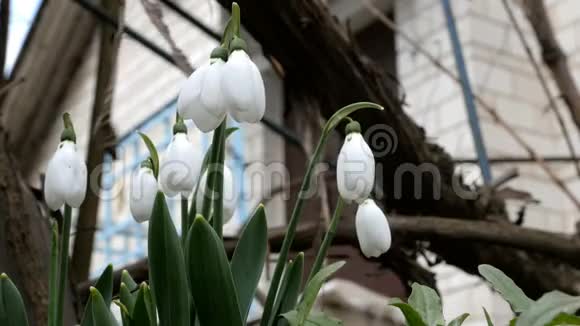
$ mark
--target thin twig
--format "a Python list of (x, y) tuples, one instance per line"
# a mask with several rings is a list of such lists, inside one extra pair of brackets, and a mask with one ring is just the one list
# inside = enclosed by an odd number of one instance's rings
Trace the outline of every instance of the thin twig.
[(194, 70), (194, 69), (181, 49), (177, 45), (171, 35), (170, 29), (163, 20), (163, 13), (159, 2), (155, 0), (140, 0), (150, 20), (171, 48), (171, 55), (175, 61), (178, 68), (186, 75), (190, 75)]
[[(542, 73), (539, 65), (534, 56), (521, 28), (507, 0), (502, 0), (503, 4), (511, 22), (515, 29), (528, 57), (528, 58), (534, 69), (536, 75), (549, 101), (549, 106), (555, 114), (558, 123), (562, 131), (563, 136), (565, 140), (571, 156), (575, 160), (577, 157), (574, 146), (571, 140), (570, 134), (564, 122), (563, 116), (558, 109), (556, 101), (549, 88), (547, 82)], [(576, 170), (578, 176), (580, 176), (580, 166), (575, 162), (573, 164)]]
[[(480, 106), (483, 109), (491, 116), (493, 121), (499, 125), (525, 150), (532, 159), (534, 159), (551, 180), (569, 199), (580, 212), (580, 202), (566, 185), (552, 170), (543, 159), (505, 120), (500, 117), (496, 109), (479, 96), (477, 94), (473, 94), (476, 101)], [(418, 52), (425, 56), (432, 64), (457, 83), (460, 84), (460, 81), (451, 70), (446, 67), (436, 58), (423, 48), (420, 44), (405, 33), (397, 26), (397, 24), (385, 15), (369, 0), (363, 0), (365, 5), (369, 12), (375, 16), (381, 22), (400, 36), (406, 41)]]

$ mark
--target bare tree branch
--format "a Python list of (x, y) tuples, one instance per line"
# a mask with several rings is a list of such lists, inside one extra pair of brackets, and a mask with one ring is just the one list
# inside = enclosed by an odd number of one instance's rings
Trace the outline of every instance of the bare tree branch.
[(110, 121), (114, 84), (114, 80), (123, 24), (124, 0), (108, 0), (103, 3), (104, 7), (118, 22), (118, 28), (113, 28), (103, 23), (102, 28), (96, 88), (92, 114), (87, 166), (89, 173), (89, 188), (84, 202), (80, 209), (77, 229), (85, 232), (78, 232), (75, 239), (71, 263), (71, 279), (77, 282), (85, 280), (89, 277), (90, 264), (92, 255), (99, 203), (99, 193), (94, 189), (100, 189), (100, 183), (102, 172), (102, 166), (105, 153), (111, 150), (115, 142), (115, 134)]
[[(571, 155), (575, 162), (577, 160), (577, 156), (567, 128), (564, 122), (564, 119), (558, 109), (556, 101), (549, 88), (547, 82), (542, 73), (539, 65), (534, 57), (530, 47), (527, 42), (522, 30), (514, 15), (513, 11), (508, 2), (508, 0), (502, 0), (503, 4), (512, 24), (513, 25), (524, 48), (529, 60), (533, 67), (537, 77), (549, 101), (549, 106), (555, 115)], [(580, 177), (580, 167), (577, 162), (573, 163), (578, 175)]]
[[(541, 156), (502, 118), (494, 107), (489, 104), (481, 97), (474, 93), (474, 97), (478, 104), (492, 117), (493, 121), (503, 128), (537, 163), (540, 167), (548, 176), (551, 180), (568, 198), (574, 205), (580, 212), (580, 202), (568, 187), (555, 173), (546, 163)], [(460, 81), (453, 71), (446, 67), (436, 58), (421, 46), (420, 44), (405, 33), (397, 26), (395, 22), (382, 13), (370, 0), (364, 0), (365, 5), (370, 12), (385, 25), (397, 33), (417, 51), (423, 55), (435, 66), (460, 85)]]
[(180, 70), (187, 76), (192, 73), (194, 69), (181, 49), (177, 45), (172, 37), (168, 26), (163, 20), (163, 13), (160, 5), (157, 0), (140, 0), (150, 20), (169, 45), (171, 49), (171, 54)]
[(580, 130), (580, 93), (577, 86), (567, 61), (567, 57), (560, 46), (553, 29), (549, 16), (546, 11), (544, 1), (540, 0), (523, 0), (522, 6), (539, 44), (541, 48), (543, 61), (550, 71), (554, 80), (560, 91), (563, 98), (578, 129)]

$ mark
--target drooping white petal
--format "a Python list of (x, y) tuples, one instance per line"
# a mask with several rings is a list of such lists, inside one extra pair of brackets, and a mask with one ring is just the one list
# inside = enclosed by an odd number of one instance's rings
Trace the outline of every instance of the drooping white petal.
[(244, 122), (255, 123), (261, 120), (265, 111), (265, 91), (263, 79), (258, 68), (250, 58), (246, 52), (242, 50), (236, 50), (231, 53), (224, 67), (222, 75), (222, 87), (223, 93), (230, 114), (237, 122)]
[(365, 199), (359, 206), (357, 210), (355, 223), (357, 236), (361, 250), (366, 257), (378, 257), (387, 251), (391, 245), (391, 234), (389, 225), (385, 215), (372, 199)]
[(177, 133), (173, 138), (166, 151), (161, 161), (159, 175), (159, 179), (160, 187), (166, 195), (172, 197), (179, 193), (184, 197), (188, 197), (198, 180), (201, 168), (202, 160), (201, 155), (190, 141), (185, 133)]
[(342, 198), (359, 202), (369, 197), (374, 185), (375, 173), (375, 163), (373, 154), (370, 148), (360, 133), (353, 132), (347, 135), (338, 156), (337, 163), (337, 184), (338, 190)]
[(45, 198), (48, 206), (53, 210), (57, 210), (65, 203), (72, 207), (78, 208), (84, 200), (86, 194), (87, 178), (87, 171), (85, 162), (82, 156), (77, 152), (75, 143), (68, 141), (64, 141), (59, 144), (58, 148), (47, 166), (45, 181)]
[[(185, 119), (192, 119), (198, 128), (204, 132), (208, 132), (214, 130), (222, 122), (225, 117), (225, 107), (221, 96), (217, 99), (213, 100), (211, 94), (214, 94), (216, 87), (221, 89), (220, 77), (221, 65), (214, 67), (207, 64), (197, 69), (184, 83), (178, 96), (177, 105), (177, 109), (180, 115)], [(207, 92), (207, 95), (202, 97), (202, 94)]]
[[(236, 189), (234, 183), (233, 175), (230, 169), (226, 166), (224, 166), (223, 185), (223, 224), (227, 223), (231, 219), (235, 212), (237, 205), (237, 194)], [(203, 202), (206, 195), (207, 179), (208, 174), (206, 170), (200, 180), (199, 187), (196, 198), (195, 197), (197, 212), (201, 212), (203, 206)]]
[(137, 222), (141, 223), (150, 219), (156, 195), (158, 190), (157, 181), (154, 176), (153, 172), (150, 168), (142, 167), (132, 175), (130, 190), (130, 210), (132, 215)]

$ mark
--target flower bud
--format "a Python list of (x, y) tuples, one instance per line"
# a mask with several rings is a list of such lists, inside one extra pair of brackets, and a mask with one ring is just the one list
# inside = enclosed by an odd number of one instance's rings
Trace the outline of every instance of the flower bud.
[[(233, 50), (224, 66), (221, 83), (222, 87), (222, 92), (230, 114), (235, 121), (240, 122), (256, 123), (261, 120), (265, 112), (265, 91), (263, 79), (258, 68), (242, 48)], [(234, 40), (231, 44), (236, 44), (241, 43)]]
[(53, 210), (58, 210), (65, 204), (76, 208), (80, 206), (84, 200), (86, 194), (87, 180), (87, 168), (83, 157), (77, 152), (76, 145), (72, 140), (64, 140), (59, 145), (56, 151), (47, 166), (44, 185), (44, 194), (46, 202), (49, 208)]
[(346, 200), (352, 200), (360, 202), (368, 198), (373, 188), (375, 176), (375, 163), (373, 154), (370, 148), (360, 133), (360, 126), (356, 129), (358, 123), (352, 121), (346, 129), (353, 131), (347, 134), (347, 135), (338, 156), (337, 163), (337, 173), (336, 177), (338, 190), (342, 198)]
[(178, 194), (185, 198), (189, 196), (198, 180), (202, 162), (201, 155), (195, 148), (193, 144), (189, 141), (187, 134), (182, 132), (178, 132), (173, 137), (161, 161), (159, 175), (159, 184), (161, 189), (167, 196), (172, 197)]
[(135, 220), (139, 223), (149, 220), (151, 216), (156, 195), (158, 191), (158, 183), (150, 166), (144, 163), (132, 176), (131, 180), (130, 195), (130, 211)]
[[(223, 175), (223, 222), (224, 224), (230, 220), (233, 216), (237, 205), (237, 195), (231, 170), (224, 164)], [(201, 211), (206, 194), (208, 171), (207, 173), (207, 169), (202, 176), (199, 185), (196, 198), (196, 206), (198, 211)]]
[(215, 57), (213, 53), (209, 64), (204, 65), (194, 71), (190, 77), (185, 81), (178, 96), (177, 107), (178, 112), (184, 119), (192, 119), (198, 128), (204, 132), (208, 132), (217, 128), (224, 119), (226, 114), (226, 104), (222, 92), (221, 81), (225, 63), (222, 57), (222, 51), (214, 51)]
[(355, 222), (356, 232), (361, 250), (366, 258), (374, 257), (378, 257), (387, 251), (391, 245), (391, 234), (389, 225), (385, 215), (372, 199), (365, 199), (359, 206), (356, 213)]

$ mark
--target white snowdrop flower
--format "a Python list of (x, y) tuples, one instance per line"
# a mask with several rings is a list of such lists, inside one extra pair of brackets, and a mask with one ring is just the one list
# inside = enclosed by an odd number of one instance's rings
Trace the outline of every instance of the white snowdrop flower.
[(156, 195), (158, 191), (158, 184), (150, 165), (146, 160), (141, 166), (132, 176), (130, 190), (130, 210), (132, 215), (137, 222), (140, 223), (144, 222), (150, 219)]
[(221, 83), (227, 52), (224, 48), (218, 47), (212, 53), (212, 57), (209, 63), (202, 66), (193, 72), (191, 76), (185, 81), (178, 96), (177, 105), (178, 113), (185, 119), (192, 119), (196, 126), (205, 133), (216, 129), (225, 118), (226, 112), (226, 105), (222, 91)]
[[(223, 224), (227, 223), (232, 217), (234, 213), (237, 206), (237, 194), (232, 173), (228, 166), (224, 164), (223, 185)], [(196, 207), (198, 212), (201, 212), (203, 205), (204, 199), (206, 194), (207, 180), (208, 175), (207, 170), (203, 173), (200, 181), (199, 186), (196, 197)]]
[(374, 257), (378, 257), (387, 251), (388, 251), (391, 245), (391, 234), (389, 225), (385, 215), (372, 199), (365, 199), (359, 206), (356, 213), (356, 219), (355, 223), (357, 236), (361, 250), (367, 258)]
[(200, 153), (195, 149), (194, 144), (190, 142), (186, 133), (187, 129), (182, 121), (178, 121), (174, 127), (174, 135), (161, 161), (159, 172), (159, 185), (161, 189), (167, 196), (172, 197), (180, 193), (183, 198), (187, 198), (191, 193), (198, 180), (202, 163), (202, 158)]
[(47, 167), (44, 185), (44, 194), (46, 202), (49, 208), (53, 210), (58, 210), (65, 204), (77, 208), (81, 205), (85, 198), (87, 185), (87, 169), (84, 158), (81, 154), (77, 152), (76, 143), (76, 137), (73, 126), (68, 113), (64, 113), (63, 118), (65, 127), (61, 135), (61, 141), (56, 151), (50, 160)]
[(242, 122), (255, 123), (261, 120), (264, 115), (265, 109), (265, 91), (263, 79), (258, 68), (245, 51), (246, 45), (242, 39), (235, 37), (232, 41), (230, 46), (231, 52), (226, 63), (222, 75), (222, 91), (227, 107), (229, 114), (238, 122)]
[(76, 145), (73, 141), (65, 140), (59, 144), (58, 148), (48, 164), (46, 172), (44, 188), (44, 193), (47, 205), (53, 210), (57, 210), (66, 204), (77, 209), (84, 200), (86, 194), (87, 178), (87, 168), (83, 157), (77, 152)]
[(337, 163), (337, 173), (336, 177), (338, 190), (342, 198), (349, 201), (353, 200), (359, 203), (369, 197), (374, 185), (375, 173), (375, 163), (373, 153), (361, 134), (359, 124), (353, 121), (347, 125), (347, 135), (338, 156)]

